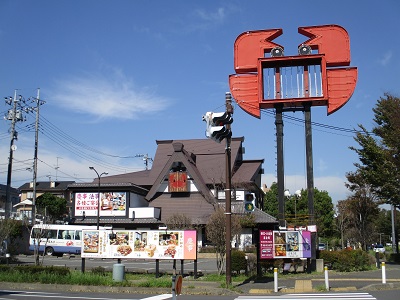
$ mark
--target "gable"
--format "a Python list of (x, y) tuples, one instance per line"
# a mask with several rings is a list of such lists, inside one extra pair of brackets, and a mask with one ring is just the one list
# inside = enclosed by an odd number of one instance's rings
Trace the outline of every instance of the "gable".
[[(171, 172), (176, 172), (185, 171), (186, 180), (191, 182), (195, 186), (197, 191), (205, 198), (207, 202), (212, 204), (216, 203), (216, 201), (210, 190), (209, 190), (200, 173), (196, 166), (196, 158), (193, 154), (189, 154), (184, 148), (183, 144), (178, 142), (173, 144), (173, 152), (168, 161), (167, 161), (156, 179), (154, 184), (145, 198), (150, 201), (152, 201), (158, 192), (165, 192), (165, 186), (170, 178)], [(186, 192), (192, 192), (190, 189)]]

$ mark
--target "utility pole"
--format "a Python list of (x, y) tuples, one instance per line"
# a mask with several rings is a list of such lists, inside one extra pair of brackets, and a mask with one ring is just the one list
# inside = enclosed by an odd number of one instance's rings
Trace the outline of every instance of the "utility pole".
[[(226, 139), (226, 181), (225, 196), (226, 202), (225, 206), (226, 222), (226, 288), (230, 287), (232, 281), (231, 278), (231, 193), (231, 176), (231, 134)], [(233, 114), (232, 99), (231, 95), (228, 91), (225, 96), (226, 104), (226, 112), (229, 116)], [(226, 129), (231, 132), (231, 123), (226, 124)]]
[(37, 92), (37, 96), (35, 100), (36, 102), (36, 107), (35, 132), (35, 136), (34, 157), (33, 178), (33, 184), (32, 205), (32, 224), (33, 226), (36, 222), (36, 195), (37, 175), (37, 171), (38, 149), (38, 135), (39, 129), (38, 131), (39, 125), (39, 107), (45, 103), (45, 101), (40, 100), (40, 89), (38, 88)]
[(149, 161), (152, 162), (153, 160), (152, 158), (147, 155), (149, 154), (138, 154), (134, 156), (137, 157), (143, 157), (143, 161), (145, 162), (145, 169), (148, 170)]
[(231, 124), (233, 122), (232, 113), (233, 115), (232, 98), (231, 93), (227, 92), (225, 95), (226, 111), (217, 113), (211, 112), (207, 112), (202, 118), (206, 123), (206, 131), (205, 133), (206, 137), (211, 139), (219, 143), (224, 139), (226, 139), (225, 157), (226, 164), (225, 189), (225, 204), (226, 226), (226, 237), (225, 241), (226, 255), (226, 285), (228, 288), (231, 284), (231, 176), (232, 178), (231, 169), (231, 140), (232, 135)]
[(7, 120), (11, 120), (10, 140), (9, 157), (7, 179), (6, 193), (5, 214), (6, 219), (10, 217), (12, 209), (11, 190), (11, 177), (12, 171), (13, 153), (16, 149), (16, 146), (14, 144), (14, 140), (17, 140), (18, 134), (15, 130), (15, 126), (17, 121), (23, 121), (22, 114), (21, 110), (16, 110), (22, 97), (23, 96), (19, 95), (19, 99), (17, 99), (17, 90), (15, 90), (13, 99), (11, 96), (5, 99), (8, 105), (12, 105), (12, 109), (9, 110), (7, 116), (6, 115)]

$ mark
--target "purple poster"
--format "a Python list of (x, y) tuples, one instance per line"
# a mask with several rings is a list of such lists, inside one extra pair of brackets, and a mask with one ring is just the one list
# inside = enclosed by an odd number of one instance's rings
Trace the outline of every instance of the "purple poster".
[(303, 247), (303, 257), (306, 258), (311, 258), (311, 232), (309, 231), (300, 231)]

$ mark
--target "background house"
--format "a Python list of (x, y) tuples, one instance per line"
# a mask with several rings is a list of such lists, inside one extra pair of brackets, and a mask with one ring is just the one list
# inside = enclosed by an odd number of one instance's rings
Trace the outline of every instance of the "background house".
[[(51, 193), (55, 196), (62, 198), (67, 199), (67, 207), (71, 213), (71, 203), (70, 194), (67, 188), (70, 184), (74, 183), (74, 181), (45, 181), (43, 182), (36, 182), (36, 198), (47, 192)], [(34, 189), (33, 182), (29, 182), (19, 187), (20, 195), (20, 202), (14, 205), (19, 216), (23, 216), (31, 220), (32, 218), (32, 207), (33, 195)]]

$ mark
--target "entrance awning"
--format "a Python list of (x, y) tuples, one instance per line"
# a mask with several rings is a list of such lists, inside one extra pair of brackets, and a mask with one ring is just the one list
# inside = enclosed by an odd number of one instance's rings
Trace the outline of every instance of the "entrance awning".
[(17, 207), (21, 206), (32, 205), (32, 201), (28, 199), (25, 200), (20, 202), (14, 205), (13, 207)]

